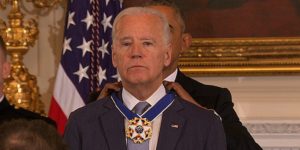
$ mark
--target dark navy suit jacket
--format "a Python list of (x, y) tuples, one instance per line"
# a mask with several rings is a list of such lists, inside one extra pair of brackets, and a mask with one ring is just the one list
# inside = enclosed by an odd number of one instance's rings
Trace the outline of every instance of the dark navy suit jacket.
[[(226, 141), (224, 131), (220, 120), (212, 111), (200, 108), (190, 103), (185, 101), (176, 96), (175, 100), (169, 108), (163, 113), (158, 142), (157, 145), (157, 150), (226, 150)], [(71, 113), (65, 131), (64, 139), (69, 146), (71, 150), (126, 150), (126, 143), (124, 122), (124, 118), (115, 106), (110, 97), (105, 98), (91, 103)], [(178, 129), (171, 126), (175, 124), (178, 125)], [(121, 95), (119, 91), (119, 97)]]

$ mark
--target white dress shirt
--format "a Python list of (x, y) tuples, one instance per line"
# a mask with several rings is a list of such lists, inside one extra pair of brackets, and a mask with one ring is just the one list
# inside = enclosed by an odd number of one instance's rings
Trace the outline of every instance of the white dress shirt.
[[(156, 150), (158, 140), (160, 129), (162, 117), (162, 114), (159, 114), (152, 122), (152, 137), (150, 138), (149, 145), (149, 150)], [(138, 102), (140, 102), (141, 101), (136, 98), (125, 89), (123, 89), (122, 93), (122, 97), (125, 105), (126, 105), (128, 109), (132, 110)], [(151, 106), (149, 109), (157, 103), (160, 99), (166, 95), (165, 87), (162, 85), (145, 101), (148, 102)], [(129, 120), (125, 119), (125, 126), (126, 130), (128, 126), (128, 121)]]
[(177, 78), (178, 69), (178, 67), (176, 70), (163, 80), (166, 80), (164, 81), (175, 82), (176, 76)]

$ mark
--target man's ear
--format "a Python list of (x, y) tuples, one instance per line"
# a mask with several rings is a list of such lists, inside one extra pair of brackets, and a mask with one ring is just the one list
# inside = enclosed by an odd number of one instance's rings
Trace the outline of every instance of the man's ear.
[(111, 47), (112, 51), (112, 63), (115, 68), (116, 68), (117, 64), (117, 60), (114, 48), (113, 46)]
[(182, 51), (180, 52), (183, 52), (189, 48), (191, 46), (192, 42), (192, 38), (191, 34), (187, 33), (183, 33), (182, 38)]
[(4, 79), (8, 77), (10, 73), (11, 68), (11, 64), (8, 62), (4, 62), (2, 65), (2, 76)]
[(171, 44), (170, 42), (166, 48), (165, 59), (164, 63), (165, 61), (164, 65), (165, 67), (169, 66), (171, 62), (172, 48)]

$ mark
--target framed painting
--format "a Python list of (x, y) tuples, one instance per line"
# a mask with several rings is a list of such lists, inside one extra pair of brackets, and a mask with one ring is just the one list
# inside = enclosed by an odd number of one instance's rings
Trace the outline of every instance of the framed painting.
[[(190, 32), (193, 37), (193, 43), (189, 50), (182, 54), (180, 60), (179, 65), (182, 71), (192, 76), (237, 75), (287, 75), (300, 74), (300, 0), (286, 0), (282, 1), (268, 0), (177, 0), (173, 0), (181, 9), (185, 18), (186, 26), (186, 32)], [(126, 0), (129, 5), (140, 3), (142, 1), (131, 0)]]

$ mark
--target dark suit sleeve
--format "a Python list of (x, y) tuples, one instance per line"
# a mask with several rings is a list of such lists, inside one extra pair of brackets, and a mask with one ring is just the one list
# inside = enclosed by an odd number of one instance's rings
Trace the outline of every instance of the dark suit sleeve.
[(43, 116), (40, 115), (40, 114), (21, 108), (16, 109), (14, 105), (9, 104), (8, 100), (4, 97), (2, 101), (0, 103), (0, 124), (4, 122), (9, 121), (13, 119), (23, 119), (32, 120), (37, 119), (42, 120), (51, 125), (55, 127), (56, 129), (56, 123), (51, 119), (47, 117)]
[(226, 88), (220, 88), (220, 91), (216, 101), (215, 110), (222, 118), (223, 122), (232, 122), (241, 124), (241, 123), (238, 116), (233, 108), (234, 104), (233, 104), (231, 95), (230, 91)]
[(208, 137), (206, 145), (205, 150), (226, 150), (226, 140), (223, 128), (221, 121), (218, 116), (215, 115), (212, 120), (211, 127), (208, 134)]
[(222, 88), (219, 95), (217, 100), (217, 104), (215, 108), (216, 112), (222, 117), (222, 121), (226, 136), (228, 150), (262, 150), (262, 149), (255, 141), (246, 128), (242, 124), (239, 119), (239, 118), (233, 108), (234, 105), (232, 101), (231, 95), (228, 89), (224, 88)]
[(181, 72), (179, 70), (176, 78), (176, 82), (180, 83), (189, 94), (200, 104), (205, 107), (209, 109), (213, 109), (222, 117), (222, 121), (226, 136), (228, 150), (261, 150), (260, 146), (256, 143), (246, 128), (242, 124), (239, 119), (238, 115), (236, 113), (233, 108), (234, 104), (233, 104), (231, 95), (228, 89), (214, 86), (210, 85), (206, 85), (199, 82), (189, 77), (186, 76)]
[(78, 126), (77, 123), (76, 118), (75, 118), (73, 113), (72, 112), (69, 118), (65, 129), (64, 136), (64, 140), (67, 144), (70, 150), (81, 150), (81, 143), (80, 139)]

